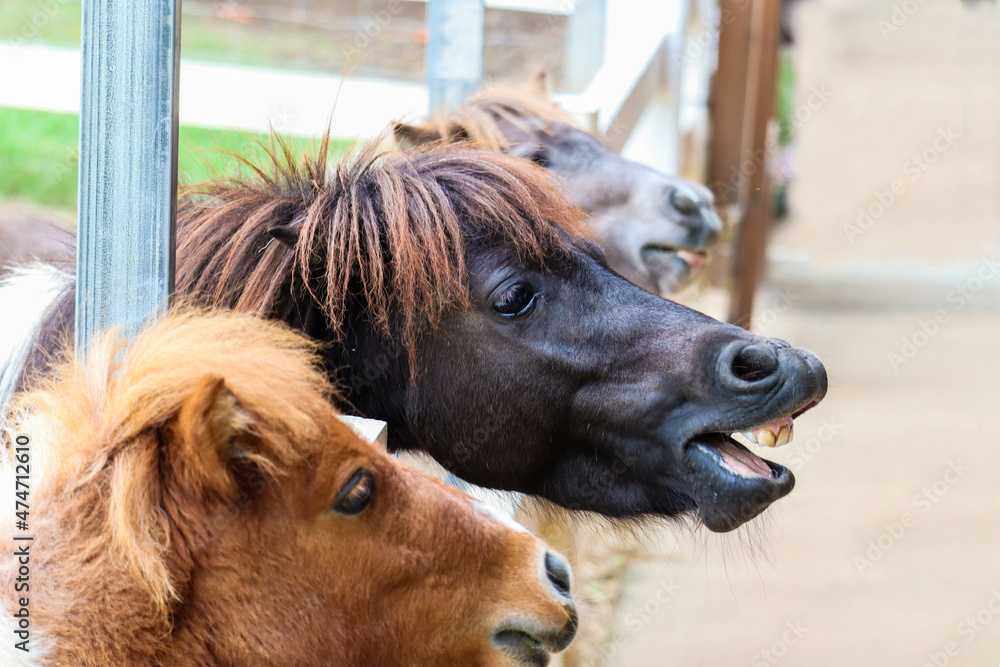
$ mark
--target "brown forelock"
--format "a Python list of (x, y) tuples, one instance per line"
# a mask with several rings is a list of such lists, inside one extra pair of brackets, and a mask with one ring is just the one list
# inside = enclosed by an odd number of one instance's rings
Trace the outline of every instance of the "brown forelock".
[[(35, 455), (46, 464), (37, 487), (31, 491), (40, 531), (46, 521), (55, 532), (54, 543), (65, 542), (74, 531), (83, 530), (88, 516), (93, 534), (82, 536), (87, 542), (76, 546), (79, 573), (67, 573), (72, 578), (105, 577), (116, 571), (130, 573), (133, 608), (151, 610), (164, 628), (181, 584), (171, 566), (183, 545), (171, 544), (170, 508), (163, 509), (162, 427), (175, 419), (205, 376), (220, 376), (253, 420), (254, 449), (242, 460), (266, 477), (278, 476), (310, 454), (302, 443), (318, 443), (333, 411), (329, 402), (332, 390), (317, 363), (314, 345), (282, 325), (227, 311), (204, 313), (186, 309), (147, 327), (130, 346), (114, 332), (106, 333), (90, 350), (85, 361), (69, 357), (33, 390), (18, 398), (13, 410), (16, 421), (36, 428)], [(202, 489), (207, 495), (225, 496), (232, 488)], [(214, 478), (205, 470), (204, 487)], [(196, 478), (198, 471), (188, 469), (185, 474)], [(116, 567), (100, 559), (112, 558)]]
[(528, 91), (516, 89), (503, 89), (494, 91), (483, 91), (471, 97), (458, 107), (433, 115), (421, 129), (445, 141), (466, 140), (482, 144), (496, 150), (502, 150), (509, 140), (502, 130), (504, 121), (513, 125), (530, 136), (554, 134), (559, 125), (577, 126), (571, 116), (558, 106)]
[[(252, 177), (211, 183), (191, 189), (179, 214), (178, 287), (181, 292), (207, 295), (214, 306), (230, 307), (268, 317), (286, 317), (294, 306), (294, 295), (306, 290), (323, 308), (334, 336), (341, 334), (350, 297), (361, 297), (367, 318), (388, 338), (398, 317), (400, 339), (413, 361), (417, 334), (424, 325), (434, 326), (449, 309), (468, 307), (469, 297), (464, 255), (471, 238), (494, 237), (515, 247), (521, 261), (542, 263), (568, 250), (568, 245), (589, 233), (578, 212), (568, 203), (550, 174), (528, 162), (469, 145), (429, 146), (405, 152), (380, 150), (376, 141), (333, 167), (327, 163), (327, 137), (317, 152), (297, 160), (281, 140), (268, 154), (269, 164), (254, 168)], [(301, 233), (294, 253), (270, 237), (268, 228), (293, 225)]]

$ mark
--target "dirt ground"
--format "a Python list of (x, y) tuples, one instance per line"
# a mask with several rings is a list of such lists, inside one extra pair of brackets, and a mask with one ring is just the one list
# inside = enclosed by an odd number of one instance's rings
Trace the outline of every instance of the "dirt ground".
[[(1000, 666), (1000, 311), (996, 308), (1000, 278), (1000, 20), (995, 12), (969, 13), (956, 2), (872, 2), (865, 0), (817, 0), (803, 4), (796, 58), (802, 121), (798, 131), (799, 176), (792, 193), (793, 218), (773, 237), (771, 286), (761, 295), (756, 314), (763, 331), (816, 351), (830, 371), (830, 395), (817, 409), (797, 420), (795, 442), (772, 455), (796, 473), (797, 488), (753, 524), (726, 536), (680, 531), (665, 532), (651, 545), (652, 558), (633, 564), (617, 614), (616, 638), (607, 651), (607, 665), (635, 667), (696, 666)], [(807, 112), (809, 96), (825, 85), (828, 99)]]

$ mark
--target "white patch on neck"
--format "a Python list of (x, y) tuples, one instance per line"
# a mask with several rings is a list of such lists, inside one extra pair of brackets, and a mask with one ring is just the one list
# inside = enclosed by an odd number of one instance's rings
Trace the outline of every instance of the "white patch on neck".
[(0, 605), (0, 664), (4, 667), (42, 667), (46, 664), (45, 645), (33, 622), (30, 631), (30, 638), (27, 652), (15, 648), (14, 644), (20, 640), (14, 636), (15, 626), (9, 610)]
[(499, 510), (493, 506), (483, 501), (472, 499), (472, 503), (474, 507), (483, 513), (516, 532), (528, 533), (528, 530), (509, 515)]
[(3, 315), (3, 324), (0, 328), (0, 412), (10, 401), (46, 314), (54, 301), (71, 280), (68, 274), (49, 264), (36, 264), (20, 268), (0, 283), (0, 311)]

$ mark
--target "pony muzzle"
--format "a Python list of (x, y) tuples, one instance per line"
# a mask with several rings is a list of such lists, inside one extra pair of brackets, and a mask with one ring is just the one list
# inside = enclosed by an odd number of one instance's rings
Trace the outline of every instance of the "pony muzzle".
[(757, 516), (773, 503), (791, 492), (795, 483), (794, 475), (785, 467), (757, 456), (731, 435), (736, 434), (753, 444), (768, 448), (786, 445), (793, 439), (794, 419), (815, 406), (826, 395), (828, 380), (825, 369), (812, 353), (792, 347), (784, 341), (754, 337), (750, 340), (736, 339), (725, 345), (717, 361), (715, 374), (720, 397), (734, 406), (725, 417), (687, 440), (680, 454), (687, 472), (688, 491), (705, 526), (715, 532), (728, 532)]
[(576, 634), (579, 622), (575, 604), (571, 596), (572, 578), (570, 566), (567, 560), (554, 552), (546, 550), (542, 558), (540, 582), (546, 599), (537, 609), (537, 614), (522, 613), (504, 620), (494, 629), (491, 639), (494, 646), (515, 665), (531, 667), (545, 667), (549, 662), (552, 653), (562, 651), (570, 645)]

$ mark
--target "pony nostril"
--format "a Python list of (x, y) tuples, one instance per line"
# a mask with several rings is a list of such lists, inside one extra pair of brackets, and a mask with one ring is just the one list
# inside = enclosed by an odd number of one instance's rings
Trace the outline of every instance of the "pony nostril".
[(766, 344), (754, 344), (746, 347), (736, 354), (733, 360), (731, 370), (736, 377), (747, 382), (754, 382), (762, 380), (773, 374), (779, 367), (778, 357), (773, 347)]
[(572, 577), (570, 565), (566, 559), (550, 551), (545, 554), (545, 570), (548, 579), (557, 590), (566, 597), (570, 597)]
[(714, 211), (710, 211), (705, 217), (706, 238), (705, 243), (706, 247), (713, 245), (716, 243), (722, 231), (722, 224), (721, 219)]
[(694, 195), (682, 189), (676, 188), (670, 194), (670, 201), (673, 207), (679, 212), (684, 215), (694, 215), (699, 213), (701, 208), (700, 204)]

